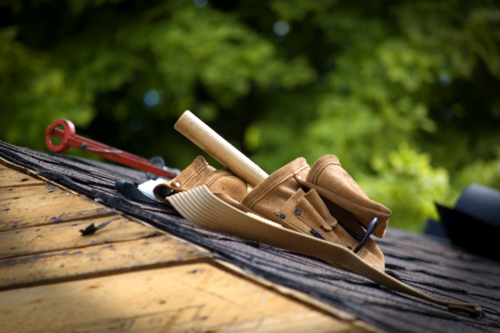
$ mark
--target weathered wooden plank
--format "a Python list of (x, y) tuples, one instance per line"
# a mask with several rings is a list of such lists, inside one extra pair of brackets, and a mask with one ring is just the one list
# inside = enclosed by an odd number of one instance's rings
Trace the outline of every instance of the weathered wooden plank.
[(23, 186), (37, 185), (41, 185), (45, 184), (43, 181), (39, 180), (15, 170), (9, 168), (1, 164), (0, 165), (0, 187)]
[(340, 321), (253, 283), (205, 263), (196, 263), (171, 267), (49, 285), (5, 291), (0, 296), (0, 320), (3, 330), (14, 333), (29, 332), (185, 332), (227, 332), (232, 331), (271, 332), (307, 332), (365, 331), (362, 328)]
[(88, 199), (77, 196), (50, 185), (37, 185), (39, 186), (14, 187), (0, 188), (0, 231), (18, 228), (52, 223), (115, 213), (116, 211), (105, 207)]
[[(113, 242), (131, 240), (156, 235), (158, 231), (118, 215), (54, 224), (11, 230), (0, 232), (0, 259), (68, 249)], [(96, 227), (111, 220), (111, 222), (102, 229), (98, 230), (95, 234), (84, 236), (79, 231), (94, 223)]]
[(124, 242), (93, 246), (82, 248), (38, 254), (0, 260), (0, 289), (16, 288), (27, 284), (42, 283), (58, 280), (78, 277), (83, 278), (98, 274), (107, 274), (111, 272), (147, 266), (160, 265), (208, 257), (212, 254), (198, 247), (191, 246), (185, 242), (181, 242), (175, 238), (167, 235), (160, 236)]

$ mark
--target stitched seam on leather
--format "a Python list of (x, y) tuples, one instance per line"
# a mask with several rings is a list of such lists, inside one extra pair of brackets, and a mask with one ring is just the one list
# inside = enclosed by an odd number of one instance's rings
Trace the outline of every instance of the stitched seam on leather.
[[(320, 169), (313, 178), (313, 184), (316, 184), (317, 179), (324, 170), (328, 165), (340, 165), (339, 163), (331, 162), (329, 162), (322, 166)], [(368, 208), (350, 199), (346, 198), (343, 199), (347, 200), (355, 205), (364, 208)], [(372, 208), (368, 207), (369, 210), (372, 210), (379, 213), (386, 214), (388, 214), (387, 213), (377, 209), (379, 207), (375, 208)], [(371, 202), (376, 203), (378, 202), (376, 202), (368, 198)], [(332, 191), (334, 193), (338, 195), (340, 195), (336, 192)]]
[(223, 174), (219, 175), (220, 176), (214, 178), (205, 185), (209, 188), (216, 180), (220, 179), (220, 178), (225, 176), (226, 175)]
[(314, 229), (316, 232), (316, 226), (310, 224), (314, 224), (313, 223), (308, 221), (301, 216), (296, 216), (296, 218), (297, 218), (303, 222), (305, 224), (312, 229)]
[(185, 184), (181, 184), (181, 186), (184, 185), (188, 185), (192, 179), (198, 175), (203, 169), (207, 167), (208, 163), (205, 163), (193, 173), (193, 175), (187, 179), (184, 183)]
[[(312, 222), (307, 221), (305, 218), (300, 215), (297, 215), (295, 216), (309, 227), (312, 229), (313, 229), (321, 235), (322, 232), (323, 233), (327, 232), (321, 229), (321, 233), (318, 230), (316, 230), (317, 226)], [(297, 201), (297, 205), (303, 200), (304, 200), (305, 195)], [(325, 224), (327, 224), (326, 222), (325, 220)], [(326, 238), (325, 239), (326, 241)]]
[(262, 194), (257, 197), (250, 203), (248, 207), (251, 208), (259, 201), (273, 190), (274, 190), (274, 188), (278, 186), (287, 180), (292, 177), (294, 177), (296, 172), (308, 167), (307, 163), (306, 165), (300, 166), (299, 168), (295, 169), (291, 172), (277, 181), (273, 186), (267, 188)]
[(317, 180), (320, 175), (324, 170), (327, 166), (332, 165), (339, 165), (340, 167), (340, 163), (336, 162), (328, 162), (323, 165), (322, 165), (318, 171), (314, 176), (313, 179), (313, 183), (316, 183)]
[[(307, 226), (312, 229), (313, 229), (318, 232), (317, 230), (317, 226), (314, 225), (314, 223), (310, 222), (299, 215), (294, 216)], [(296, 227), (294, 223), (290, 222), (287, 218), (281, 219), (280, 217), (281, 220), (286, 222), (293, 227), (302, 233), (304, 233), (304, 231), (298, 227)], [(297, 201), (295, 205), (295, 208), (302, 201), (307, 194), (305, 192)], [(279, 217), (278, 213), (273, 214)], [(330, 241), (325, 238), (326, 241), (330, 242)], [(325, 231), (321, 230), (323, 234)], [(281, 213), (283, 210), (280, 209)], [(323, 235), (321, 236), (324, 237)]]
[[(304, 233), (303, 230), (302, 230), (289, 221), (285, 218), (286, 219), (281, 219), (280, 217), (280, 220), (284, 222), (289, 226), (291, 227), (298, 232), (303, 233)], [(280, 216), (275, 213), (273, 214), (277, 216), (278, 217)]]
[[(331, 232), (334, 234), (333, 230), (328, 232), (323, 230), (322, 228), (318, 228), (317, 226), (311, 224), (314, 224), (311, 222), (309, 222), (301, 216), (295, 216), (309, 227), (317, 232), (328, 242), (333, 243), (332, 241), (328, 240), (326, 235)], [(344, 246), (346, 245), (342, 244), (340, 239), (337, 235), (337, 238), (341, 244), (337, 244), (337, 245)]]
[[(380, 218), (384, 218), (388, 216), (389, 219), (393, 213), (389, 210), (389, 213), (382, 211), (382, 207), (379, 211), (378, 208), (367, 207), (354, 201), (350, 199), (344, 198), (344, 199), (353, 204), (357, 207), (362, 208), (368, 209), (371, 213), (372, 211), (373, 216), (376, 216)], [(387, 223), (385, 228), (380, 226), (385, 225), (381, 223), (375, 230), (374, 233), (375, 234), (380, 232), (378, 230), (384, 229), (387, 227)], [(364, 223), (361, 218), (356, 217), (361, 225), (364, 226)], [(374, 203), (379, 204), (388, 209), (388, 208), (377, 202), (370, 199), (367, 199)], [(319, 186), (321, 189), (322, 187), (318, 185), (313, 182), (312, 185)], [(333, 193), (340, 196), (337, 192), (330, 191)], [(319, 195), (319, 190), (318, 193)]]
[[(343, 199), (348, 201), (353, 204), (359, 207), (368, 209), (369, 210), (384, 214), (388, 214), (388, 213), (377, 210), (377, 208), (375, 208), (367, 207), (352, 200), (344, 197)], [(383, 205), (379, 203), (368, 198), (368, 200), (374, 203), (377, 203), (383, 206)], [(329, 191), (339, 196), (342, 196), (338, 193), (333, 191)], [(312, 184), (319, 186), (318, 184)], [(386, 208), (388, 209), (387, 206)]]

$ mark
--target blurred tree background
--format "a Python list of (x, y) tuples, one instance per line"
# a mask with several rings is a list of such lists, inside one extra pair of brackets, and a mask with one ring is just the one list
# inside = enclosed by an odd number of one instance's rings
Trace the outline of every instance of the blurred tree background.
[[(188, 108), (270, 173), (299, 156), (305, 157), (310, 164), (324, 154), (336, 154), (345, 168), (370, 196), (393, 209), (392, 226), (420, 231), (427, 216), (436, 216), (433, 201), (452, 204), (468, 183), (476, 182), (500, 189), (500, 7), (498, 1), (365, 1), (241, 0), (232, 2), (219, 0), (170, 1), (108, 0), (0, 0), (0, 139), (10, 143), (47, 151), (44, 144), (44, 128), (57, 118), (68, 118), (77, 125), (77, 133), (147, 158), (161, 154), (169, 167), (185, 168), (201, 151), (172, 129), (175, 121)], [(71, 149), (68, 153), (87, 157), (91, 155)]]

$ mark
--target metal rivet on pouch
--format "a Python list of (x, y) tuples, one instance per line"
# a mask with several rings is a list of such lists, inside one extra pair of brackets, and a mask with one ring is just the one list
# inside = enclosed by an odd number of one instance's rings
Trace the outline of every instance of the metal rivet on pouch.
[(283, 219), (287, 216), (286, 215), (282, 213), (278, 216), (282, 219)]
[(181, 183), (177, 182), (174, 184), (178, 187), (181, 187)]
[(299, 179), (301, 179), (303, 178), (299, 175), (295, 176)]
[(295, 214), (297, 215), (301, 215), (301, 211), (299, 210), (295, 210)]

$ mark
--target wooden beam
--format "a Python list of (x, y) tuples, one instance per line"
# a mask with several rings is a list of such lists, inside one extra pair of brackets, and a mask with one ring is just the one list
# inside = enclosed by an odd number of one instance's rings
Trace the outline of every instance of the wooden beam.
[(336, 319), (318, 311), (312, 311), (308, 306), (290, 300), (279, 294), (235, 276), (206, 263), (197, 263), (165, 268), (36, 287), (4, 291), (0, 300), (0, 321), (5, 332), (17, 333), (37, 331), (52, 332), (92, 332), (96, 331), (131, 332), (227, 332), (232, 331), (271, 332), (307, 332), (367, 331), (362, 328)]
[(1, 164), (0, 165), (0, 188), (5, 187), (21, 186), (38, 185), (45, 185), (45, 183), (32, 177), (11, 169)]
[[(156, 235), (157, 231), (130, 220), (119, 215), (103, 217), (91, 219), (25, 228), (0, 232), (0, 259), (61, 250), (78, 248), (93, 245), (131, 240)], [(82, 230), (93, 223), (96, 227), (108, 222), (111, 222), (100, 230), (91, 235), (83, 236), (79, 230)]]
[(51, 252), (0, 260), (0, 289), (18, 288), (23, 286), (65, 280), (78, 279), (107, 274), (115, 274), (132, 269), (146, 269), (176, 263), (180, 263), (190, 260), (211, 257), (211, 253), (205, 250), (167, 235), (160, 236), (123, 242), (92, 246), (82, 248)]
[[(373, 332), (377, 330), (349, 315), (312, 301), (309, 296), (261, 281), (234, 267), (214, 262), (209, 251), (121, 214), (47, 180), (30, 171), (0, 160), (4, 164), (22, 172), (5, 169), (0, 164), (0, 259), (0, 331), (13, 332), (108, 332), (226, 332), (241, 331), (264, 332), (302, 332), (306, 331), (327, 332)], [(97, 226), (111, 220), (110, 224), (92, 235), (82, 237), (80, 231), (93, 223)]]
[(115, 213), (116, 211), (85, 198), (79, 197), (51, 185), (32, 185), (34, 186), (12, 187), (6, 187), (0, 188), (0, 231), (12, 229), (53, 223)]

